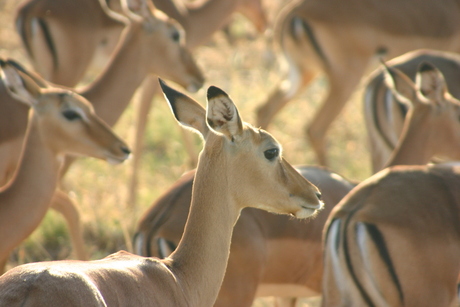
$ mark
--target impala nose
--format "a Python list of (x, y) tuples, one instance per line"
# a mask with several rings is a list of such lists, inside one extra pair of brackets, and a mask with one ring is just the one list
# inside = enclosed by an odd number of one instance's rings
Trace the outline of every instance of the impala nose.
[(121, 151), (127, 155), (130, 155), (131, 154), (131, 150), (127, 147), (126, 146), (122, 146), (121, 149)]
[(319, 201), (320, 200), (321, 201), (322, 200), (322, 196), (321, 192), (318, 191), (315, 193)]

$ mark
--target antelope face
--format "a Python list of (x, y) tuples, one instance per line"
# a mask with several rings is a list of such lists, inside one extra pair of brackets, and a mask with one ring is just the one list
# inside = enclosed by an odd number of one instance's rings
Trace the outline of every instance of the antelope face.
[(314, 215), (322, 209), (321, 194), (318, 188), (305, 179), (282, 155), (282, 147), (270, 133), (263, 130), (254, 128), (248, 124), (244, 124), (243, 135), (239, 141), (242, 145), (241, 150), (236, 150), (234, 142), (228, 142), (224, 148), (229, 152), (230, 163), (235, 166), (230, 170), (229, 177), (235, 189), (232, 194), (237, 198), (238, 203), (248, 203), (252, 206), (276, 213), (289, 214), (298, 218), (304, 218)]
[(91, 104), (82, 97), (72, 92), (67, 91), (45, 90), (34, 107), (39, 116), (40, 130), (48, 144), (55, 152), (65, 154), (89, 156), (105, 160), (113, 164), (121, 163), (129, 157), (130, 151), (127, 145), (114, 133), (110, 127), (106, 124), (95, 114)]
[(192, 99), (174, 90), (161, 82), (162, 88), (176, 118), (182, 125), (191, 128), (200, 133), (205, 141), (204, 149), (201, 153), (197, 173), (202, 169), (204, 173), (212, 174), (212, 179), (207, 178), (199, 180), (219, 180), (222, 191), (213, 191), (213, 193), (220, 193), (239, 209), (250, 206), (277, 213), (290, 214), (300, 218), (304, 218), (312, 215), (322, 208), (319, 190), (296, 171), (282, 156), (282, 147), (269, 133), (243, 122), (235, 105), (228, 95), (220, 89), (212, 86), (208, 90), (208, 105), (206, 110)]
[(151, 17), (143, 19), (143, 30), (148, 42), (145, 46), (145, 53), (151, 60), (151, 71), (152, 73), (175, 82), (191, 92), (196, 92), (203, 86), (204, 78), (202, 73), (191, 54), (185, 47), (185, 33), (179, 24), (175, 21), (166, 17), (160, 11), (156, 11)]

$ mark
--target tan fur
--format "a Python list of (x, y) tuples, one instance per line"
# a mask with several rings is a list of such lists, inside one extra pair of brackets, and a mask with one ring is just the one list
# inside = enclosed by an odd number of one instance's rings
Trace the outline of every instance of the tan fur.
[[(149, 13), (146, 17), (135, 15), (130, 16), (129, 24), (122, 33), (122, 37), (108, 66), (99, 78), (84, 88), (75, 90), (81, 95), (91, 101), (97, 114), (111, 126), (115, 124), (127, 106), (132, 96), (145, 77), (150, 74), (163, 74), (181, 85), (199, 88), (203, 82), (202, 74), (190, 54), (183, 45), (172, 40), (171, 33), (177, 30), (174, 22), (157, 18), (154, 11)], [(88, 259), (84, 246), (80, 227), (78, 213), (72, 200), (62, 193), (53, 199), (52, 207), (64, 215), (70, 226), (75, 225), (70, 230), (74, 248), (79, 259)], [(23, 137), (27, 120), (27, 109), (23, 106), (10, 102), (11, 98), (7, 96), (6, 103), (1, 105), (2, 109), (11, 107), (11, 110), (0, 111), (0, 130), (2, 135), (14, 135), (16, 139)], [(0, 160), (0, 170), (16, 169), (17, 157), (3, 156)], [(74, 159), (68, 158), (63, 169), (63, 175)], [(8, 124), (13, 115), (15, 124), (10, 126)], [(20, 151), (16, 149), (10, 149), (9, 153)], [(167, 55), (157, 55), (167, 51)], [(14, 145), (20, 144), (17, 141)]]
[[(243, 122), (236, 111), (231, 118), (218, 121), (225, 114), (220, 112), (223, 103), (230, 108), (236, 108), (230, 98), (222, 91), (212, 86), (208, 91), (208, 111), (204, 110), (198, 103), (163, 84), (162, 87), (179, 121), (201, 133), (205, 141), (196, 172), (191, 207), (183, 238), (175, 252), (166, 259), (145, 258), (124, 252), (120, 252), (98, 261), (65, 261), (47, 262), (25, 265), (14, 268), (0, 278), (0, 305), (17, 306), (50, 306), (99, 306), (105, 304), (111, 306), (131, 305), (140, 306), (212, 306), (217, 296), (226, 269), (233, 227), (244, 207), (253, 206), (279, 213), (290, 214), (300, 217), (314, 215), (323, 206), (318, 197), (318, 189), (295, 171), (291, 172), (292, 167), (281, 155), (268, 160), (263, 152), (280, 146), (272, 136), (245, 123), (239, 127), (238, 122)], [(193, 114), (191, 120), (183, 119), (179, 114)], [(251, 141), (258, 135), (263, 140), (258, 145)], [(213, 128), (205, 125), (211, 121), (217, 123)], [(224, 136), (231, 134), (230, 139)]]
[[(384, 170), (359, 185), (336, 206), (330, 216), (326, 225), (325, 262), (325, 272), (323, 280), (323, 297), (322, 306), (404, 306), (408, 307), (423, 306), (457, 306), (457, 280), (460, 270), (459, 192), (460, 176), (458, 167), (399, 166)], [(374, 225), (383, 236), (384, 245), (370, 239), (358, 241), (357, 226), (364, 223)], [(383, 260), (377, 246), (387, 251), (391, 264)], [(330, 233), (333, 224), (339, 225), (338, 238)], [(339, 262), (337, 266), (333, 264), (333, 254), (338, 254)], [(393, 268), (397, 281), (389, 273), (389, 267)], [(369, 298), (365, 300), (359, 289), (359, 285)], [(348, 265), (346, 253), (350, 255)], [(344, 272), (338, 277), (337, 271)], [(360, 250), (365, 250), (362, 256)]]
[(380, 1), (366, 0), (341, 2), (341, 1), (304, 0), (294, 2), (283, 10), (278, 17), (275, 39), (279, 44), (290, 65), (290, 77), (279, 84), (268, 97), (258, 110), (258, 125), (266, 129), (275, 115), (292, 99), (298, 95), (319, 73), (324, 73), (328, 79), (329, 89), (327, 96), (312, 121), (306, 128), (309, 140), (320, 164), (327, 164), (325, 136), (330, 126), (338, 116), (361, 79), (373, 58), (384, 55), (385, 61), (418, 48), (429, 48), (456, 52), (460, 51), (460, 22), (457, 17), (459, 12), (458, 1)]
[[(388, 161), (392, 152), (395, 148), (402, 132), (407, 113), (407, 107), (403, 106), (391, 92), (391, 90), (383, 80), (383, 69), (378, 69), (372, 74), (367, 83), (364, 98), (365, 118), (370, 145), (372, 164), (374, 172), (380, 170)], [(397, 68), (415, 82), (416, 73), (419, 66), (422, 62), (427, 62), (436, 66), (444, 76), (449, 92), (455, 99), (460, 99), (460, 88), (459, 84), (460, 76), (460, 57), (456, 54), (431, 50), (416, 50), (387, 62), (388, 66)], [(457, 119), (448, 115), (458, 114), (453, 107), (446, 100), (445, 107), (438, 107), (440, 113), (436, 115), (443, 124), (437, 125), (427, 120), (421, 123), (425, 126), (418, 129), (430, 129), (423, 133), (426, 137), (437, 129), (442, 130), (448, 125), (455, 127)], [(449, 159), (455, 159), (440, 142), (447, 144), (455, 151), (454, 140), (447, 140), (442, 137), (441, 133), (437, 133), (437, 138), (425, 139), (432, 144), (425, 143), (424, 147), (418, 146), (411, 149), (421, 155), (428, 150), (438, 149), (437, 158)]]
[[(456, 287), (460, 269), (460, 234), (458, 226), (460, 199), (456, 186), (460, 183), (459, 168), (442, 165), (438, 167), (412, 166), (387, 168), (363, 182), (345, 197), (329, 216), (325, 229), (325, 267), (323, 281), (323, 306), (457, 306)], [(411, 164), (426, 164), (434, 155), (443, 154), (458, 160), (460, 138), (460, 125), (458, 121), (460, 110), (460, 102), (448, 94), (446, 82), (440, 71), (431, 65), (421, 64), (418, 70), (415, 85), (410, 78), (395, 68), (385, 69), (387, 87), (392, 90), (395, 96), (409, 108), (398, 143), (386, 165)]]
[[(234, 229), (229, 261), (222, 286), (214, 306), (251, 306), (255, 296), (288, 296), (298, 297), (321, 293), (322, 263), (321, 234), (328, 213), (354, 185), (334, 173), (318, 167), (300, 167), (296, 169), (306, 178), (320, 189), (326, 208), (318, 216), (308, 221), (298, 221), (282, 215), (275, 215), (256, 209), (246, 208), (242, 213)], [(194, 172), (189, 172), (182, 177), (150, 207), (139, 222), (134, 243), (139, 255), (160, 257), (158, 240), (166, 240), (175, 247), (181, 239), (190, 206), (193, 178)]]
[[(111, 129), (96, 116), (90, 103), (82, 97), (71, 92), (56, 88), (43, 89), (25, 76), (17, 78), (18, 84), (14, 84), (16, 76), (20, 76), (20, 72), (8, 62), (2, 62), (3, 79), (10, 89), (10, 93), (16, 99), (16, 103), (20, 104), (20, 100), (29, 104), (33, 109), (30, 116), (19, 167), (10, 182), (0, 189), (0, 263), (4, 264), (10, 252), (32, 233), (41, 221), (48, 209), (59, 180), (59, 173), (65, 154), (75, 154), (91, 156), (101, 159), (120, 162), (126, 159), (129, 155), (129, 151), (124, 143), (113, 133)], [(71, 120), (65, 119), (62, 113), (70, 110), (77, 113), (82, 118)]]

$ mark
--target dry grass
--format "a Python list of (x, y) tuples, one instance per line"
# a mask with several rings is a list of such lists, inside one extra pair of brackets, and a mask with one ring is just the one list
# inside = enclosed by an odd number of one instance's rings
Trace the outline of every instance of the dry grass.
[[(114, 167), (93, 159), (83, 159), (74, 164), (64, 180), (80, 207), (87, 246), (93, 259), (100, 258), (120, 249), (130, 249), (132, 236), (138, 219), (148, 206), (187, 169), (187, 160), (179, 130), (163, 99), (156, 99), (147, 130), (146, 142), (140, 179), (138, 207), (131, 211), (126, 209), (127, 183), (129, 179), (129, 163)], [(262, 36), (257, 36), (251, 25), (242, 18), (237, 18), (234, 29), (237, 39), (234, 45), (230, 46), (221, 33), (217, 34), (212, 42), (196, 51), (196, 56), (207, 77), (207, 85), (216, 85), (228, 92), (237, 104), (245, 121), (254, 122), (254, 111), (284, 74)], [(329, 153), (332, 169), (351, 179), (362, 180), (370, 174), (369, 159), (366, 147), (366, 138), (362, 115), (361, 94), (359, 90), (333, 127), (329, 135)], [(270, 131), (284, 144), (286, 158), (293, 164), (315, 164), (312, 153), (304, 138), (303, 127), (310, 119), (325, 93), (327, 83), (320, 77), (307, 91), (288, 105), (277, 117)], [(58, 214), (50, 212), (38, 230), (12, 255), (10, 266), (32, 261), (73, 258), (65, 224)], [(18, 0), (0, 0), (0, 56), (15, 58), (26, 66), (30, 66), (14, 29), (13, 19)], [(116, 127), (116, 131), (132, 144), (134, 112), (131, 106)], [(274, 15), (281, 0), (270, 2), (270, 14)], [(192, 96), (204, 104), (205, 89)], [(269, 306), (271, 301), (258, 299), (257, 306)], [(197, 150), (202, 146), (197, 139)]]

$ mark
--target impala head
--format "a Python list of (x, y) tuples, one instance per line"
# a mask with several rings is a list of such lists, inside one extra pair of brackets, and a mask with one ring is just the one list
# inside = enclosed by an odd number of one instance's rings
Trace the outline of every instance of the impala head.
[(145, 56), (151, 59), (149, 68), (152, 74), (158, 75), (166, 79), (173, 81), (177, 83), (191, 92), (195, 92), (201, 88), (204, 82), (204, 78), (202, 73), (191, 54), (185, 47), (185, 37), (184, 32), (180, 25), (174, 20), (169, 18), (160, 11), (155, 8), (150, 0), (122, 0), (123, 12), (131, 21), (131, 27), (140, 27), (142, 32), (144, 41), (141, 56)]
[(416, 77), (415, 83), (407, 76), (397, 69), (386, 67), (385, 72), (385, 80), (387, 84), (399, 101), (407, 106), (409, 110), (406, 120), (403, 133), (412, 133), (414, 129), (425, 138), (429, 139), (432, 148), (428, 148), (432, 155), (439, 155), (443, 157), (455, 160), (460, 160), (460, 101), (454, 98), (448, 91), (445, 79), (441, 72), (433, 65), (427, 62), (420, 64)]
[(34, 120), (38, 125), (41, 134), (50, 149), (59, 155), (63, 154), (84, 155), (106, 160), (111, 163), (121, 163), (129, 157), (130, 151), (127, 146), (94, 112), (92, 105), (82, 97), (71, 91), (52, 87), (43, 87), (47, 83), (42, 80), (38, 85), (35, 78), (31, 78), (20, 65), (11, 60), (5, 61), (0, 59), (1, 74), (7, 90), (12, 97), (30, 106), (34, 111), (30, 120)]
[(242, 207), (251, 206), (277, 213), (290, 214), (300, 218), (305, 218), (314, 214), (323, 207), (319, 190), (302, 176), (283, 158), (281, 145), (267, 132), (243, 122), (236, 107), (228, 95), (219, 88), (212, 86), (207, 90), (208, 105), (206, 110), (194, 100), (172, 89), (160, 81), (164, 93), (178, 122), (182, 125), (199, 132), (205, 141), (204, 149), (201, 153), (197, 172), (202, 168), (217, 172), (226, 181), (226, 191), (221, 191), (229, 195), (235, 203)]

